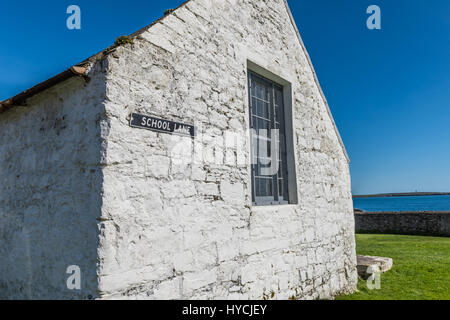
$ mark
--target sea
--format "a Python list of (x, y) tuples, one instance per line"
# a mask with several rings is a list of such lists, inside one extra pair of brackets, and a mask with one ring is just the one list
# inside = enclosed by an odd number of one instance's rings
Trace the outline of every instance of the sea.
[(407, 196), (385, 197), (354, 198), (354, 208), (361, 209), (368, 212), (400, 212), (411, 211), (415, 212), (430, 211), (450, 211), (450, 195), (435, 195), (433, 196)]

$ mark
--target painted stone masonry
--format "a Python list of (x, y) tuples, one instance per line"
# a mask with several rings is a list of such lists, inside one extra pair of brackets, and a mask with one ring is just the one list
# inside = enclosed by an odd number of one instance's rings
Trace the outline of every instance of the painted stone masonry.
[[(129, 299), (316, 299), (354, 291), (357, 282), (353, 208), (348, 160), (328, 107), (285, 1), (231, 1), (191, 0), (153, 24), (131, 36), (129, 43), (117, 46), (87, 61), (85, 79), (77, 77), (66, 80), (28, 99), (27, 106), (17, 106), (0, 115), (0, 278), (0, 298)], [(255, 206), (252, 202), (252, 182), (250, 160), (248, 70), (283, 81), (290, 102), (293, 152), (297, 200), (287, 205)], [(166, 134), (129, 126), (132, 112), (186, 124), (195, 124), (195, 137)], [(82, 290), (69, 290), (66, 286), (66, 267), (77, 264), (82, 270)]]

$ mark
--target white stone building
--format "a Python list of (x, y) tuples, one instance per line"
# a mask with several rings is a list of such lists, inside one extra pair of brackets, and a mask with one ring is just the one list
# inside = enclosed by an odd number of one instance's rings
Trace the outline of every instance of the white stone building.
[[(354, 290), (357, 282), (353, 215), (348, 158), (324, 96), (285, 0), (191, 0), (135, 34), (121, 39), (112, 47), (41, 84), (1, 103), (0, 128), (0, 298), (21, 299), (126, 299), (307, 299), (328, 298)], [(81, 272), (81, 289), (68, 286), (68, 266), (78, 266)], [(280, 150), (273, 149), (267, 167), (261, 142), (271, 139)], [(278, 129), (278, 136), (260, 134), (262, 128)], [(180, 126), (166, 120), (189, 125), (179, 134), (169, 134)]]

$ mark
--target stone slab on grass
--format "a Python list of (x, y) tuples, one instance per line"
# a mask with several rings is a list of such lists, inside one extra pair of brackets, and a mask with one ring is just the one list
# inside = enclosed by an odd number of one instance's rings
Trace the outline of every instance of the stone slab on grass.
[(393, 259), (384, 257), (369, 256), (357, 255), (357, 265), (358, 275), (365, 279), (369, 277), (371, 273), (380, 272), (385, 273), (391, 269), (393, 265)]

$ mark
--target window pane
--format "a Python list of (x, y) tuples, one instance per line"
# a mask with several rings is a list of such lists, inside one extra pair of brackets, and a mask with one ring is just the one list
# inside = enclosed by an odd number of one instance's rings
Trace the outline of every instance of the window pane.
[(260, 83), (257, 83), (257, 89), (256, 96), (261, 99), (265, 98), (264, 97), (264, 89)]
[(256, 103), (256, 115), (261, 116), (262, 116), (263, 110), (263, 104), (261, 100), (257, 99), (255, 99)]
[(262, 116), (262, 117), (267, 119), (268, 117), (268, 112), (267, 108), (268, 109), (267, 105), (269, 105), (265, 102), (262, 103), (262, 108), (260, 116)]
[(279, 181), (279, 196), (283, 197), (281, 196), (283, 196), (283, 181), (281, 178)]
[(267, 195), (266, 180), (264, 179), (260, 179), (260, 187), (261, 192), (260, 196), (265, 196)]
[(251, 105), (252, 115), (258, 114), (257, 113), (257, 102), (256, 98), (252, 97), (251, 100)]
[[(276, 123), (279, 123), (280, 122), (279, 115), (279, 107), (277, 107), (279, 106), (275, 107), (275, 111), (274, 118)], [(278, 128), (278, 126), (275, 127)]]
[(275, 88), (275, 103), (278, 107), (279, 106), (283, 105), (283, 97), (281, 89), (277, 88)]
[(260, 184), (260, 180), (261, 179), (257, 178), (255, 180), (255, 190), (256, 196), (260, 196), (261, 192)]
[[(258, 126), (257, 130), (258, 128), (259, 130), (257, 132), (258, 135), (264, 136), (264, 131), (261, 131), (261, 129), (267, 129), (269, 124), (269, 122), (263, 119), (258, 118), (257, 120)], [(267, 137), (267, 134), (266, 135)]]

